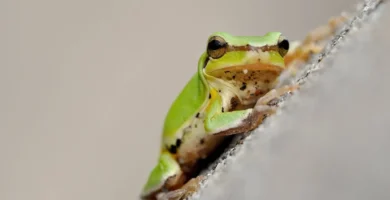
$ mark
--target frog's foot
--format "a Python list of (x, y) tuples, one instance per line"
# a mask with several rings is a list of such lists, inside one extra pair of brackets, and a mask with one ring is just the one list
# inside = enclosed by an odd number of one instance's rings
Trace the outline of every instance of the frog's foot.
[(339, 26), (347, 20), (347, 18), (343, 16), (339, 16), (330, 19), (328, 24), (318, 27), (309, 33), (301, 44), (300, 42), (291, 43), (291, 47), (284, 59), (286, 64), (287, 68), (295, 68), (297, 69), (301, 67), (303, 63), (307, 62), (312, 54), (316, 54), (321, 52), (324, 48), (326, 44), (326, 40), (333, 35)]
[(195, 178), (193, 178), (180, 188), (175, 190), (163, 193), (158, 194), (157, 196), (157, 200), (183, 200), (187, 198), (199, 190), (200, 186), (200, 180), (201, 182), (204, 178), (204, 177), (200, 175)]
[(320, 42), (321, 41), (333, 35), (338, 27), (348, 19), (344, 16), (338, 16), (336, 17), (332, 17), (328, 22), (328, 24), (321, 26), (318, 27), (309, 33), (303, 42), (303, 45)]
[(296, 73), (303, 65), (305, 63), (310, 59), (311, 55), (319, 53), (324, 49), (325, 45), (325, 43), (321, 44), (311, 43), (307, 43), (309, 44), (299, 44), (294, 48), (284, 57), (286, 68), (286, 70), (293, 72), (292, 75), (295, 75)]
[(275, 113), (278, 103), (282, 98), (285, 94), (291, 93), (299, 89), (299, 85), (295, 84), (291, 85), (288, 85), (275, 89), (272, 90), (259, 99), (256, 104), (254, 108), (254, 112), (262, 115), (267, 114), (267, 115)]

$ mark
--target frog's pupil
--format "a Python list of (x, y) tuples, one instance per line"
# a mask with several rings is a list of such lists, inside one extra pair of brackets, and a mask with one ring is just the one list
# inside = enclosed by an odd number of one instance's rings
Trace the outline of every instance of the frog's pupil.
[(283, 49), (288, 50), (289, 48), (289, 44), (288, 40), (282, 40), (282, 41), (278, 43), (278, 47)]
[(225, 44), (218, 40), (214, 40), (210, 41), (208, 45), (208, 49), (213, 50), (217, 50), (223, 47), (224, 47)]

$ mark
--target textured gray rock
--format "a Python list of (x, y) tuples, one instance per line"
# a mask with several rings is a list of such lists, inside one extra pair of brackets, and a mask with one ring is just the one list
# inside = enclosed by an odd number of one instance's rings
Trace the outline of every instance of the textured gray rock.
[(385, 1), (372, 0), (361, 5), (349, 22), (329, 45), (318, 61), (309, 66), (300, 79), (305, 83), (300, 91), (283, 103), (279, 113), (267, 119), (265, 123), (243, 140), (243, 144), (236, 144), (219, 159), (215, 165), (205, 172), (207, 178), (200, 193), (193, 197), (207, 200), (222, 199), (295, 199), (299, 200), (326, 199), (390, 199), (390, 158), (388, 154), (390, 150), (390, 104), (389, 80), (390, 66), (387, 60), (390, 44), (390, 5)]

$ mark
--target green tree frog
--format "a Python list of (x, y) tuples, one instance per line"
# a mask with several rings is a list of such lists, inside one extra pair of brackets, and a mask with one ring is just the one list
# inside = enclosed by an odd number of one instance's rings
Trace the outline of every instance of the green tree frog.
[(268, 105), (269, 101), (287, 92), (291, 92), (298, 88), (295, 84), (278, 88), (279, 78), (286, 68), (294, 67), (293, 63), (306, 61), (311, 53), (321, 51), (322, 47), (317, 45), (317, 41), (324, 38), (332, 32), (335, 26), (327, 26), (326, 31), (322, 30), (318, 33), (312, 34), (305, 42), (292, 44), (279, 32), (270, 32), (262, 36), (236, 36), (223, 32), (214, 33), (208, 39), (206, 50), (200, 57), (198, 62), (197, 71), (188, 82), (171, 106), (166, 116), (162, 131), (161, 150), (157, 164), (151, 172), (141, 194), (142, 199), (155, 199), (158, 193), (165, 192), (174, 199), (179, 199), (187, 193), (191, 187), (184, 187), (198, 182), (194, 173), (199, 160), (205, 158), (219, 146), (225, 136), (247, 132), (257, 127), (262, 121), (265, 115), (272, 113), (273, 109)]

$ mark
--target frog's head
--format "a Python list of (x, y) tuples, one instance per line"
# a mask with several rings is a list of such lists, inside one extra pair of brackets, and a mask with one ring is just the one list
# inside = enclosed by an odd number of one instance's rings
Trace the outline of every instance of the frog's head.
[(218, 32), (213, 34), (209, 37), (206, 52), (200, 57), (198, 68), (199, 73), (204, 75), (208, 80), (217, 80), (225, 86), (227, 85), (234, 90), (233, 92), (241, 99), (250, 99), (254, 100), (272, 88), (280, 74), (285, 68), (285, 64), (284, 57), (287, 53), (290, 45), (288, 40), (279, 32), (270, 32), (262, 36), (234, 36), (224, 32)]
[(284, 67), (284, 62), (283, 57), (287, 54), (289, 47), (289, 41), (279, 32), (270, 32), (262, 36), (236, 36), (223, 32), (218, 32), (211, 35), (208, 40), (207, 49), (203, 57), (204, 60), (202, 68), (204, 68), (206, 73), (209, 73), (218, 70), (223, 69), (227, 70), (229, 68), (244, 68), (253, 65), (253, 67), (264, 65), (271, 65)]

